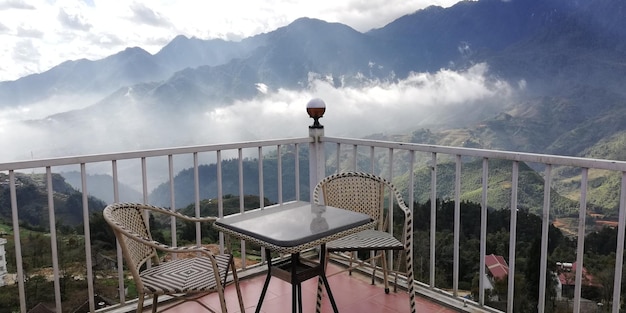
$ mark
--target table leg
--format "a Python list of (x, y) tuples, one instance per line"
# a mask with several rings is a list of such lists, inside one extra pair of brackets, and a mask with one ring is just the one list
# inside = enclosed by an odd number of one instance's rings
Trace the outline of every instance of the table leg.
[(267, 291), (272, 274), (271, 268), (272, 266), (271, 255), (269, 250), (265, 248), (264, 247), (266, 258), (266, 260), (268, 265), (268, 269), (266, 277), (264, 284), (259, 301), (256, 308), (255, 313), (259, 313), (265, 296)]
[(325, 244), (322, 244), (320, 248), (320, 254), (319, 261), (321, 269), (318, 280), (316, 312), (319, 313), (321, 309), (321, 305), (322, 295), (323, 291), (321, 286), (324, 285), (330, 301), (333, 309), (334, 313), (338, 313), (338, 309), (330, 288), (328, 281), (325, 274), (326, 268), (326, 253)]
[(338, 309), (335, 301), (333, 296), (329, 285), (326, 277), (324, 273), (323, 272), (320, 276), (322, 280), (328, 295), (330, 301), (333, 308), (333, 312), (336, 313), (338, 313)]
[(300, 262), (299, 253), (291, 253), (291, 273), (292, 295), (292, 312), (295, 313), (299, 312), (301, 313), (303, 312), (302, 307), (302, 302), (301, 283), (298, 279), (297, 272), (298, 267)]
[(302, 303), (302, 288), (300, 282), (298, 285), (298, 312), (302, 313), (303, 312)]

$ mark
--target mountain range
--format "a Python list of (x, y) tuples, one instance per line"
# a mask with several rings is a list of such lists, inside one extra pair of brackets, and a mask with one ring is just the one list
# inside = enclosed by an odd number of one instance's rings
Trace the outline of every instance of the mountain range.
[[(365, 81), (400, 80), (415, 72), (433, 72), (443, 68), (462, 70), (478, 63), (488, 63), (490, 75), (512, 83), (524, 83), (523, 92), (517, 92), (515, 101), (499, 107), (499, 112), (476, 116), (464, 123), (472, 132), (467, 142), (478, 142), (480, 147), (524, 151), (543, 151), (556, 154), (582, 155), (597, 142), (624, 131), (624, 109), (626, 70), (626, 5), (620, 0), (529, 0), (519, 1), (482, 0), (460, 2), (449, 8), (432, 6), (401, 17), (381, 28), (361, 33), (345, 25), (307, 18), (301, 18), (284, 27), (236, 42), (177, 37), (153, 56), (137, 46), (100, 60), (67, 61), (45, 72), (10, 81), (0, 82), (0, 107), (23, 106), (56, 98), (86, 95), (101, 97), (94, 103), (86, 103), (84, 109), (60, 113), (41, 120), (31, 122), (45, 128), (54, 122), (81, 125), (86, 116), (101, 116), (111, 119), (127, 110), (131, 101), (136, 110), (148, 112), (157, 119), (192, 112), (198, 108), (227, 106), (238, 100), (262, 96), (259, 83), (269, 90), (306, 88), (311, 72), (330, 77), (335, 86), (357, 86)], [(450, 128), (460, 119), (458, 112), (448, 112), (435, 127)]]
[[(48, 132), (58, 131), (60, 124), (72, 129), (90, 128), (96, 118), (108, 121), (120, 119), (132, 112), (142, 112), (141, 118), (157, 124), (201, 110), (229, 106), (237, 101), (261, 98), (267, 93), (282, 90), (307, 90), (312, 75), (323, 77), (337, 88), (360, 87), (378, 82), (398, 82), (415, 73), (434, 73), (442, 70), (465, 71), (480, 63), (488, 66), (488, 79), (507, 82), (516, 88), (507, 101), (490, 103), (484, 111), (468, 105), (464, 111), (454, 110), (439, 112), (427, 117), (416, 116), (416, 127), (407, 126), (407, 141), (518, 151), (626, 160), (626, 88), (626, 3), (621, 0), (482, 0), (460, 2), (449, 8), (432, 6), (401, 17), (383, 27), (360, 33), (346, 25), (308, 18), (301, 18), (284, 27), (235, 42), (177, 37), (153, 55), (138, 47), (132, 47), (103, 59), (67, 61), (45, 72), (10, 81), (0, 82), (0, 108), (26, 106), (66, 97), (87, 102), (82, 109), (58, 113), (42, 119), (24, 122)], [(149, 146), (164, 138), (158, 136), (133, 137), (136, 147)], [(431, 121), (426, 129), (419, 121), (427, 118)], [(106, 123), (107, 129), (115, 129), (115, 123)], [(378, 139), (384, 139), (397, 134), (384, 134)]]

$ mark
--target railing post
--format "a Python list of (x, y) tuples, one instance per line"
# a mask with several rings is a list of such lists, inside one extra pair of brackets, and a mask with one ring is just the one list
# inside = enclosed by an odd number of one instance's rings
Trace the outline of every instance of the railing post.
[(318, 121), (323, 115), (325, 111), (325, 103), (320, 99), (316, 98), (309, 101), (307, 105), (307, 112), (310, 117), (314, 119), (314, 124), (309, 127), (309, 136), (314, 139), (309, 145), (309, 174), (310, 200), (313, 201), (312, 197), (314, 188), (319, 181), (325, 177), (325, 156), (323, 143), (321, 143), (320, 139), (324, 134), (324, 127)]
[[(312, 197), (313, 191), (316, 185), (319, 181), (325, 177), (325, 156), (323, 143), (320, 142), (319, 138), (324, 135), (324, 131), (323, 126), (320, 128), (309, 128), (309, 136), (315, 140), (309, 144), (309, 173), (310, 179), (309, 183), (310, 189), (310, 196)], [(313, 199), (309, 199), (312, 201)]]

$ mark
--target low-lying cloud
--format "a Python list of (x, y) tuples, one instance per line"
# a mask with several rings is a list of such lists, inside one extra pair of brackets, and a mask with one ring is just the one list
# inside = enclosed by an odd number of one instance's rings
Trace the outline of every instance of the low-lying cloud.
[[(41, 105), (0, 111), (0, 162), (13, 160), (128, 151), (143, 149), (234, 142), (307, 136), (312, 121), (306, 114), (306, 103), (313, 98), (322, 98), (326, 103), (326, 113), (320, 121), (325, 127), (325, 134), (329, 136), (345, 136), (361, 138), (376, 133), (407, 133), (416, 128), (448, 128), (452, 125), (462, 127), (463, 122), (470, 124), (483, 115), (499, 110), (501, 106), (509, 102), (517, 87), (489, 76), (487, 64), (480, 64), (464, 71), (441, 70), (435, 73), (413, 73), (406, 79), (394, 82), (371, 82), (362, 87), (337, 87), (325, 78), (313, 76), (306, 91), (282, 90), (270, 91), (252, 100), (239, 101), (218, 108), (210, 107), (171, 119), (155, 116), (133, 103), (127, 103), (117, 115), (99, 114), (86, 115), (78, 110), (64, 119), (43, 117), (63, 110), (78, 109), (63, 106)], [(43, 118), (36, 123), (23, 123), (27, 116), (31, 118)]]

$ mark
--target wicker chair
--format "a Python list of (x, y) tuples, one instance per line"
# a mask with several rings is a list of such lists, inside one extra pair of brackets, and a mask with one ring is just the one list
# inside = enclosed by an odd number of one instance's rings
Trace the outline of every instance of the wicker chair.
[[(413, 281), (412, 252), (412, 213), (404, 202), (400, 193), (388, 180), (372, 174), (359, 172), (347, 172), (328, 176), (318, 183), (314, 190), (313, 202), (364, 213), (368, 215), (378, 223), (376, 228), (349, 235), (326, 244), (327, 254), (326, 262), (331, 258), (338, 258), (350, 263), (347, 269), (340, 272), (353, 270), (358, 267), (364, 266), (372, 268), (372, 284), (374, 284), (376, 269), (376, 261), (380, 261), (386, 293), (389, 293), (389, 284), (388, 277), (390, 272), (396, 273), (395, 278), (394, 291), (396, 291), (398, 274), (398, 270), (389, 269), (387, 264), (386, 251), (394, 250), (404, 253), (405, 267), (404, 265), (410, 301), (411, 312), (415, 312), (415, 305)], [(386, 193), (395, 201), (395, 206), (401, 210), (404, 216), (402, 233), (396, 238), (392, 233), (388, 232), (388, 212), (385, 208), (385, 197)], [(369, 258), (365, 260), (358, 259), (358, 252), (369, 251)], [(399, 268), (401, 257), (397, 257), (396, 268)], [(394, 202), (389, 200), (390, 205)]]
[[(183, 215), (179, 213), (149, 205), (133, 203), (116, 203), (107, 206), (103, 212), (104, 218), (113, 230), (121, 248), (127, 267), (131, 272), (135, 282), (138, 294), (137, 313), (142, 312), (145, 295), (153, 295), (152, 312), (157, 312), (158, 295), (170, 295), (174, 297), (182, 296), (187, 300), (195, 300), (208, 293), (217, 292), (220, 298), (221, 312), (227, 312), (224, 291), (229, 270), (231, 271), (236, 288), (241, 312), (245, 312), (240, 288), (232, 255), (228, 254), (215, 255), (208, 249), (201, 247), (171, 247), (153, 240), (147, 226), (144, 215), (146, 211), (165, 214), (193, 222), (212, 222), (217, 218), (213, 217), (196, 218)], [(197, 256), (176, 259), (165, 262), (160, 262), (156, 250), (171, 253), (193, 253)], [(151, 266), (146, 268), (144, 266), (148, 260), (152, 260)], [(196, 301), (210, 311), (215, 312), (200, 301)]]

